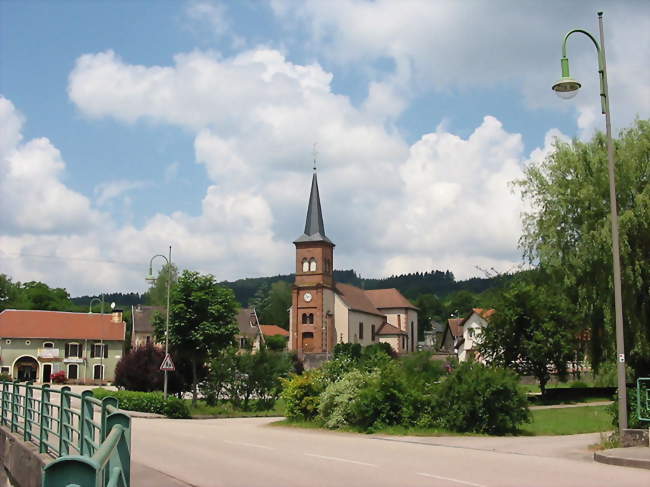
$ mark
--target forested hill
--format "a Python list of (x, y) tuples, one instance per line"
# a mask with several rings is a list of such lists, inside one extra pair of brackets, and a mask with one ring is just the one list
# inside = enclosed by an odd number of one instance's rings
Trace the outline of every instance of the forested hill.
[[(144, 302), (144, 294), (136, 293), (133, 292), (129, 293), (114, 292), (116, 293), (108, 293), (103, 295), (104, 299), (104, 307), (107, 312), (110, 307), (110, 303), (114, 302), (123, 307), (126, 306), (131, 307), (129, 306), (140, 304)], [(91, 299), (97, 298), (97, 296), (89, 296), (85, 295), (83, 296), (70, 298), (72, 302), (77, 305), (89, 305)], [(95, 311), (99, 310), (100, 304), (95, 301), (94, 306)]]
[[(456, 281), (451, 271), (434, 271), (405, 274), (379, 279), (366, 279), (361, 277), (353, 270), (334, 270), (334, 281), (354, 285), (366, 289), (395, 288), (411, 299), (416, 299), (419, 295), (428, 293), (437, 295), (441, 298), (456, 291), (465, 290), (475, 293), (480, 293), (486, 290), (503, 284), (505, 279), (509, 279), (508, 274), (491, 278), (474, 278), (462, 281)], [(260, 288), (267, 287), (277, 281), (294, 282), (295, 274), (267, 277), (241, 279), (231, 282), (225, 281), (220, 284), (231, 288), (235, 293), (237, 300), (245, 306)]]

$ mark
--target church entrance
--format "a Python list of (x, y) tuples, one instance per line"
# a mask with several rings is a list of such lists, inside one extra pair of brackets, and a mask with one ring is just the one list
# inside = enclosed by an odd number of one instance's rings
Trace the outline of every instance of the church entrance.
[(303, 352), (307, 353), (315, 351), (314, 350), (314, 333), (312, 332), (303, 332), (302, 335), (302, 346)]
[(35, 381), (37, 380), (39, 365), (37, 361), (33, 358), (28, 356), (23, 356), (16, 361), (14, 368), (14, 377), (16, 377), (18, 381)]

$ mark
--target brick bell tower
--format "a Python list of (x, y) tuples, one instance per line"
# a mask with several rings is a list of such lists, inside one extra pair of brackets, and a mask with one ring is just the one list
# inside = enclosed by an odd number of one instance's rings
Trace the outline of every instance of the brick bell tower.
[(303, 354), (314, 353), (331, 353), (336, 340), (334, 320), (333, 250), (335, 245), (325, 234), (316, 171), (314, 167), (304, 233), (294, 241), (296, 249), (296, 276), (292, 291), (291, 326), (291, 349)]

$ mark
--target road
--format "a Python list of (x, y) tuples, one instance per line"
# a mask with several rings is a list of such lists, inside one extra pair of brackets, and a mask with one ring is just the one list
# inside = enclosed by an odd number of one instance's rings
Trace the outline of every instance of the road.
[(578, 435), (567, 437), (519, 437), (515, 438), (465, 437), (383, 437), (269, 426), (275, 419), (259, 418), (197, 420), (179, 420), (134, 418), (132, 435), (133, 483), (134, 487), (213, 487), (254, 487), (259, 486), (298, 487), (353, 486), (392, 487), (426, 486), (431, 487), (563, 487), (597, 486), (635, 487), (650, 485), (650, 473), (646, 470), (611, 466), (593, 462), (586, 446), (599, 440), (597, 435)]

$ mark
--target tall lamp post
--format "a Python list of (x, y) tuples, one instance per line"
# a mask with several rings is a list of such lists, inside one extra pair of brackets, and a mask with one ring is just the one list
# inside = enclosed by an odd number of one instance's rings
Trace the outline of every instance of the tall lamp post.
[[(169, 331), (170, 299), (170, 288), (172, 276), (171, 253), (171, 246), (169, 246), (169, 254), (168, 258), (161, 254), (154, 255), (150, 260), (149, 267), (149, 274), (146, 278), (146, 280), (152, 282), (156, 280), (155, 276), (153, 276), (152, 265), (154, 258), (160, 257), (166, 261), (168, 270), (167, 289), (166, 323), (165, 340), (165, 357), (167, 357), (169, 350)], [(164, 398), (167, 399), (168, 393), (168, 370), (164, 370)]]
[(566, 53), (566, 44), (569, 37), (574, 33), (581, 33), (587, 36), (595, 45), (598, 56), (598, 69), (600, 81), (600, 93), (602, 113), (605, 117), (608, 163), (611, 221), (615, 311), (617, 360), (618, 402), (618, 420), (619, 432), (627, 428), (627, 400), (625, 366), (625, 358), (622, 305), (619, 235), (615, 180), (614, 151), (611, 130), (611, 122), (606, 67), (606, 62), (604, 42), (603, 12), (598, 12), (600, 44), (593, 35), (583, 29), (575, 29), (568, 32), (563, 40), (561, 65), (562, 75), (561, 79), (554, 84), (552, 88), (561, 98), (572, 98), (581, 86), (579, 82), (570, 77), (569, 68), (569, 63)]

